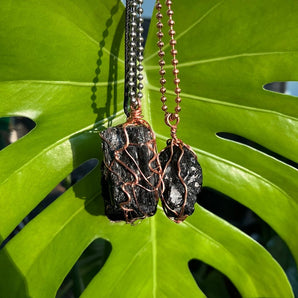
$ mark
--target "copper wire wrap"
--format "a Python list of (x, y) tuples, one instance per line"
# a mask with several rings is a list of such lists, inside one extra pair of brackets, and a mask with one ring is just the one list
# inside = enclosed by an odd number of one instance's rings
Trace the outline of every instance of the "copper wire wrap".
[(130, 115), (127, 119), (126, 123), (123, 125), (128, 124), (141, 124), (147, 126), (145, 127), (150, 127), (148, 123), (148, 122), (143, 119), (142, 111), (141, 100), (139, 99), (137, 99), (137, 104), (135, 105), (131, 104), (130, 107)]
[[(175, 215), (173, 219), (176, 223), (180, 223), (186, 219), (188, 215), (184, 215), (184, 211), (187, 200), (188, 194), (188, 189), (186, 184), (181, 176), (181, 168), (180, 163), (182, 158), (184, 154), (184, 148), (183, 150), (184, 144), (181, 142), (176, 142), (173, 138), (172, 140), (168, 142), (170, 143), (167, 147), (163, 149), (161, 153), (169, 148), (171, 153), (170, 157), (163, 170), (163, 173), (165, 173), (171, 162), (173, 158), (174, 148), (174, 146), (178, 146), (181, 151), (181, 153), (178, 160), (177, 165), (178, 172), (177, 173), (179, 179), (185, 190), (183, 198), (183, 202), (180, 207), (180, 212), (175, 211), (174, 209), (170, 207), (166, 200), (164, 200), (163, 196), (163, 194), (161, 199), (167, 210), (169, 210)], [(191, 148), (190, 147), (186, 145), (189, 150)]]
[[(189, 145), (185, 144), (180, 140), (170, 139), (167, 143), (167, 147), (162, 150), (159, 155), (160, 162), (163, 170), (162, 178), (164, 183), (161, 195), (161, 199), (164, 211), (168, 217), (177, 223), (183, 222), (186, 218), (194, 212), (194, 205), (196, 202), (196, 197), (200, 191), (202, 186), (202, 173), (201, 168), (197, 161), (197, 157), (194, 151), (190, 147)], [(175, 189), (174, 193), (171, 192)]]

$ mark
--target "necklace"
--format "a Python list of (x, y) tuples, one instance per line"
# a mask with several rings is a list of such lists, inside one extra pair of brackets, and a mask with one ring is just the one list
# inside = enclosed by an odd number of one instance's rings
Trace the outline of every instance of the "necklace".
[(180, 80), (178, 77), (179, 72), (178, 68), (177, 51), (175, 47), (177, 43), (174, 37), (176, 33), (174, 30), (174, 25), (172, 5), (173, 1), (169, 0), (164, 1), (167, 7), (167, 11), (170, 41), (169, 42), (171, 50), (174, 81), (176, 98), (175, 99), (176, 105), (174, 113), (168, 112), (166, 92), (166, 77), (165, 79), (166, 71), (164, 68), (165, 64), (164, 56), (165, 56), (163, 39), (164, 35), (162, 30), (164, 25), (162, 22), (163, 16), (161, 12), (162, 4), (157, 0), (155, 7), (157, 11), (156, 17), (158, 21), (157, 23), (158, 33), (157, 31), (159, 53), (158, 54), (160, 58), (159, 62), (160, 68), (159, 73), (161, 77), (160, 82), (161, 86), (160, 90), (161, 94), (162, 110), (164, 111), (165, 123), (171, 130), (171, 139), (167, 141), (167, 146), (159, 153), (159, 158), (163, 172), (162, 176), (164, 187), (161, 197), (163, 208), (168, 217), (178, 223), (182, 221), (194, 212), (194, 206), (197, 200), (197, 196), (201, 190), (202, 186), (202, 170), (195, 154), (189, 145), (183, 143), (183, 141), (177, 138), (177, 128), (180, 121), (181, 101), (180, 95), (181, 91), (179, 86)]
[[(105, 212), (108, 218), (113, 221), (120, 221), (133, 222), (138, 219), (142, 219), (155, 214), (159, 197), (160, 189), (162, 182), (161, 178), (162, 174), (157, 152), (155, 136), (149, 124), (143, 119), (141, 107), (143, 71), (143, 29), (142, 6), (143, 0), (127, 0), (126, 27), (126, 44), (125, 91), (124, 110), (127, 116), (126, 122), (118, 126), (109, 128), (100, 133), (104, 155), (102, 166), (102, 187), (105, 206)], [(127, 108), (127, 102), (130, 102), (130, 112)]]

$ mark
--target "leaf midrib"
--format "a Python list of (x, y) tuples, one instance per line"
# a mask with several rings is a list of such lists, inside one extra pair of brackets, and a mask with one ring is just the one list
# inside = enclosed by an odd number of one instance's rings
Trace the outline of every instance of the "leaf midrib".
[[(157, 296), (157, 262), (156, 264), (157, 256), (156, 237), (156, 228), (155, 215), (151, 220), (151, 233), (152, 251), (152, 275), (153, 279), (152, 290), (153, 298), (156, 298)], [(160, 206), (157, 207), (160, 208)]]

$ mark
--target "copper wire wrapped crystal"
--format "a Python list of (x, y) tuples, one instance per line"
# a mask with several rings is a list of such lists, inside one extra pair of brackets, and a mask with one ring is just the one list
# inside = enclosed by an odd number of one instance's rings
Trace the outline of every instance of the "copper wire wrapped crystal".
[(173, 112), (168, 112), (167, 100), (165, 82), (166, 84), (165, 73), (165, 44), (163, 40), (164, 35), (162, 31), (163, 25), (162, 5), (160, 0), (156, 0), (155, 7), (157, 11), (156, 17), (157, 19), (157, 34), (158, 40), (157, 45), (159, 49), (159, 63), (160, 67), (159, 71), (161, 88), (160, 88), (162, 107), (165, 118), (165, 124), (171, 128), (171, 138), (167, 143), (167, 147), (161, 151), (159, 157), (163, 172), (163, 186), (161, 198), (164, 211), (168, 217), (178, 223), (183, 221), (188, 216), (194, 212), (194, 206), (202, 187), (202, 170), (200, 164), (198, 163), (196, 154), (192, 151), (190, 147), (177, 138), (177, 128), (180, 121), (181, 103), (181, 89), (179, 86), (180, 82), (177, 56), (178, 52), (176, 48), (177, 41), (175, 38), (176, 33), (174, 29), (175, 22), (173, 18), (174, 12), (172, 8), (173, 0), (166, 0), (167, 11), (169, 31), (168, 32), (170, 38), (169, 42), (170, 48), (170, 53), (172, 57), (172, 69), (176, 107)]
[(105, 206), (105, 212), (108, 218), (112, 221), (120, 221), (133, 222), (138, 219), (142, 219), (154, 215), (156, 210), (160, 192), (159, 190), (162, 184), (161, 175), (161, 169), (156, 148), (155, 136), (148, 123), (141, 118), (140, 114), (136, 115), (141, 110), (133, 110), (129, 119), (124, 124), (114, 127), (109, 128), (99, 134), (103, 140), (102, 147), (104, 152), (102, 186)]
[(197, 197), (201, 190), (202, 186), (202, 170), (200, 165), (197, 160), (196, 154), (186, 145), (181, 142), (177, 142), (173, 140), (169, 140), (166, 148), (159, 153), (159, 158), (163, 171), (163, 177), (164, 189), (161, 198), (164, 211), (168, 217), (178, 223), (183, 221), (188, 216), (194, 212), (194, 206), (197, 200)]

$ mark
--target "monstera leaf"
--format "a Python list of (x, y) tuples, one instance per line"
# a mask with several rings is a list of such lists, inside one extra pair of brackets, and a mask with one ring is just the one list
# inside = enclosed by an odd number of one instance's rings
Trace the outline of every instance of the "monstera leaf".
[[(186, 0), (174, 2), (178, 53), (183, 103), (178, 136), (193, 147), (203, 168), (205, 186), (218, 190), (250, 208), (274, 228), (285, 241), (298, 261), (297, 222), (297, 171), (291, 166), (278, 159), (236, 141), (228, 140), (225, 136), (231, 134), (250, 140), (286, 158), (297, 161), (297, 100), (291, 97), (263, 90), (264, 84), (275, 81), (298, 80), (298, 3), (294, 0), (249, 0), (197, 1)], [(0, 234), (2, 241), (57, 184), (84, 161), (93, 158), (101, 159), (99, 129), (126, 121), (122, 111), (124, 67), (124, 8), (120, 1), (112, 0), (65, 1), (49, 0), (9, 0), (0, 2), (0, 116), (25, 116), (35, 121), (36, 126), (29, 134), (0, 152)], [(28, 224), (0, 251), (0, 297), (53, 297), (68, 272), (86, 247), (96, 238), (103, 238), (111, 242), (112, 251), (102, 270), (96, 275), (83, 293), (81, 297), (205, 297), (197, 286), (188, 268), (188, 261), (192, 259), (202, 260), (227, 275), (244, 297), (293, 297), (290, 285), (280, 266), (263, 247), (234, 227), (198, 205), (193, 215), (179, 225), (172, 222), (159, 210), (155, 216), (133, 226), (123, 223), (110, 223), (104, 215), (100, 184), (100, 165), (69, 189)], [(143, 107), (146, 118), (153, 125), (161, 149), (170, 133), (163, 123), (160, 110), (155, 25), (153, 20), (146, 46), (146, 87)], [(166, 86), (171, 89), (170, 79)]]

